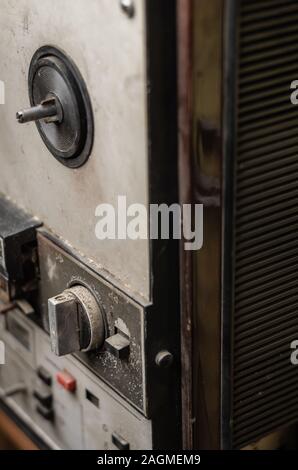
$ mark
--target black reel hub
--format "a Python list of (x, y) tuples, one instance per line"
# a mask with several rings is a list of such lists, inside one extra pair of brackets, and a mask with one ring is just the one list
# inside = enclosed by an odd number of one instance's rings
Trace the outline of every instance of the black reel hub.
[(20, 123), (35, 121), (39, 132), (45, 144), (55, 158), (68, 167), (75, 168), (79, 167), (86, 162), (91, 152), (93, 140), (93, 118), (91, 104), (85, 84), (76, 66), (66, 55), (56, 48), (49, 46), (44, 46), (36, 51), (31, 62), (29, 72), (29, 93), (31, 108), (17, 113), (17, 118)]

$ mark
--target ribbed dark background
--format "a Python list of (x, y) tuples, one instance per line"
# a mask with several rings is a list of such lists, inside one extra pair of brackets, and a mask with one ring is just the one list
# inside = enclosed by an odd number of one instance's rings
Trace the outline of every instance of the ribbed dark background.
[(298, 420), (298, 367), (290, 363), (290, 342), (298, 338), (298, 106), (293, 106), (290, 101), (290, 85), (293, 80), (298, 80), (298, 1), (266, 0), (242, 0), (240, 4), (239, 23), (238, 106), (238, 124), (236, 178), (235, 263), (235, 296), (233, 362), (233, 446), (238, 449), (280, 427)]

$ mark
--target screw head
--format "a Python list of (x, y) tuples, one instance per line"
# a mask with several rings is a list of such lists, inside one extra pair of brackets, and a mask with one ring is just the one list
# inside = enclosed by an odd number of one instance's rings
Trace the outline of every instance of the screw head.
[(124, 13), (130, 18), (131, 18), (134, 16), (135, 12), (135, 8), (133, 0), (120, 0), (120, 5)]
[(165, 350), (163, 350), (158, 353), (155, 358), (156, 365), (162, 368), (166, 368), (170, 366), (173, 362), (173, 356), (169, 351)]

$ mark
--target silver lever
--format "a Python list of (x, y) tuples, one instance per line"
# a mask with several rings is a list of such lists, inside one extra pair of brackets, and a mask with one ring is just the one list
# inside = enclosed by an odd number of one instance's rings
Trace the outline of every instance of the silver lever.
[(43, 120), (47, 123), (57, 122), (61, 122), (63, 114), (61, 105), (57, 98), (52, 96), (42, 101), (39, 105), (27, 109), (21, 110), (16, 113), (16, 117), (19, 123), (21, 124), (33, 121)]

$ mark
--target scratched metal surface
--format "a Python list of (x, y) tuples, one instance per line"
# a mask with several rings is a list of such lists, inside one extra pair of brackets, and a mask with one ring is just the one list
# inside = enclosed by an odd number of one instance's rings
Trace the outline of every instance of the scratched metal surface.
[[(75, 0), (42, 0), (1, 0), (0, 31), (0, 79), (6, 83), (6, 104), (0, 106), (0, 190), (43, 221), (51, 230), (119, 280), (125, 288), (149, 298), (149, 243), (142, 240), (98, 241), (95, 236), (95, 209), (99, 203), (115, 203), (118, 195), (126, 195), (128, 203), (148, 203), (146, 96), (146, 65), (144, 19), (144, 1), (136, 1), (136, 16), (130, 20), (122, 11), (117, 0)], [(60, 48), (70, 55), (81, 71), (89, 91), (93, 107), (95, 122), (95, 140), (92, 154), (88, 162), (81, 169), (71, 170), (57, 162), (44, 145), (34, 124), (19, 125), (14, 116), (18, 109), (29, 105), (27, 86), (27, 75), (31, 58), (36, 49), (48, 43)]]

